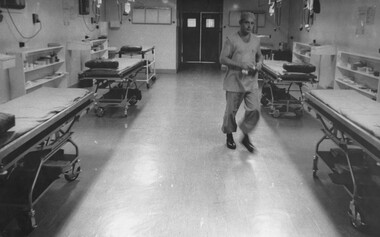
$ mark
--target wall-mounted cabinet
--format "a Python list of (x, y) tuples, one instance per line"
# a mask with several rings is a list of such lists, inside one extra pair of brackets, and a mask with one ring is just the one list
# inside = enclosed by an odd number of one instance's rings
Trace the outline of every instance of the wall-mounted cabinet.
[(336, 47), (329, 45), (324, 45), (318, 46), (306, 44), (298, 42), (294, 42), (293, 47), (292, 58), (293, 62), (300, 62), (309, 63), (315, 66), (316, 70), (314, 74), (317, 76), (318, 81), (318, 88), (333, 88), (334, 82), (334, 76), (336, 57)]
[(59, 87), (67, 87), (65, 56), (65, 50), (64, 46), (54, 46), (56, 47), (51, 47), (36, 49), (23, 49), (7, 52), (7, 54), (15, 56), (15, 67), (9, 69), (10, 81), (10, 90), (12, 99), (18, 97), (42, 86)]
[(380, 58), (363, 55), (349, 52), (339, 51), (338, 54), (335, 73), (335, 78), (334, 89), (352, 89), (356, 90), (370, 98), (379, 102), (380, 102), (380, 96), (379, 92), (380, 88), (380, 74), (379, 76), (380, 68)]
[(68, 61), (70, 62), (67, 66), (70, 73), (69, 77), (69, 81), (68, 85), (70, 86), (74, 85), (78, 83), (78, 73), (79, 73), (87, 69), (84, 63), (92, 59), (99, 59), (103, 58), (104, 59), (108, 58), (109, 49), (108, 44), (108, 39), (94, 39), (96, 40), (77, 41), (67, 42), (68, 56)]

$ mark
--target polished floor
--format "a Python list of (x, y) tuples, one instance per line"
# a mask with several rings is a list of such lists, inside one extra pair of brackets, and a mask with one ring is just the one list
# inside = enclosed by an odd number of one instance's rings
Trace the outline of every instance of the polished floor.
[[(91, 113), (82, 118), (75, 126), (74, 139), (79, 146), (83, 172), (76, 181), (68, 183), (63, 179), (58, 180), (35, 206), (38, 226), (29, 236), (36, 237), (225, 237), (238, 237), (253, 236), (257, 237), (278, 236), (283, 237), (326, 236), (330, 237), (367, 236), (351, 227), (347, 214), (349, 196), (342, 187), (331, 183), (326, 166), (320, 164), (319, 181), (312, 178), (312, 161), (316, 142), (322, 135), (318, 121), (311, 114), (305, 114), (301, 119), (289, 118), (273, 118), (263, 110), (257, 129), (250, 135), (258, 151), (252, 155), (239, 144), (241, 133), (234, 134), (238, 148), (230, 151), (225, 145), (225, 137), (220, 131), (225, 102), (222, 86), (223, 72), (206, 66), (186, 67), (177, 75), (160, 75), (155, 84), (148, 90), (143, 87), (143, 99), (134, 107), (130, 108), (128, 118), (122, 118), (122, 109), (108, 109), (102, 119)], [(4, 237), (13, 236), (22, 236), (15, 222), (11, 221), (1, 233)], [(243, 106), (236, 117), (242, 118)]]

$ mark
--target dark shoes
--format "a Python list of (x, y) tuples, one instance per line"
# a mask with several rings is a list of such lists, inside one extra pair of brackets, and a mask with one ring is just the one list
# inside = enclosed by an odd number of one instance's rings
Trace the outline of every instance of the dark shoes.
[(245, 134), (242, 140), (241, 141), (241, 142), (246, 148), (249, 152), (253, 153), (255, 149), (254, 145), (251, 143), (249, 138), (247, 134)]
[(236, 145), (234, 141), (233, 137), (231, 133), (227, 134), (227, 139), (226, 144), (229, 149), (236, 149)]

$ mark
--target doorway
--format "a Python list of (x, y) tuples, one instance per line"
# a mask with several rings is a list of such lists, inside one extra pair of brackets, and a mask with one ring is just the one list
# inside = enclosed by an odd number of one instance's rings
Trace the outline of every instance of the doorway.
[(219, 63), (219, 56), (221, 48), (222, 26), (221, 21), (222, 17), (220, 12), (182, 12), (182, 21), (181, 28), (182, 30), (180, 51), (182, 56), (180, 57), (181, 63)]

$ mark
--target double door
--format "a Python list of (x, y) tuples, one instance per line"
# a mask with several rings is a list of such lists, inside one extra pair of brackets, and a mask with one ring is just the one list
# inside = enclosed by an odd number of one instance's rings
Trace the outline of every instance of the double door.
[(221, 47), (221, 13), (189, 12), (184, 12), (182, 16), (182, 56), (181, 61), (184, 63), (218, 63)]

